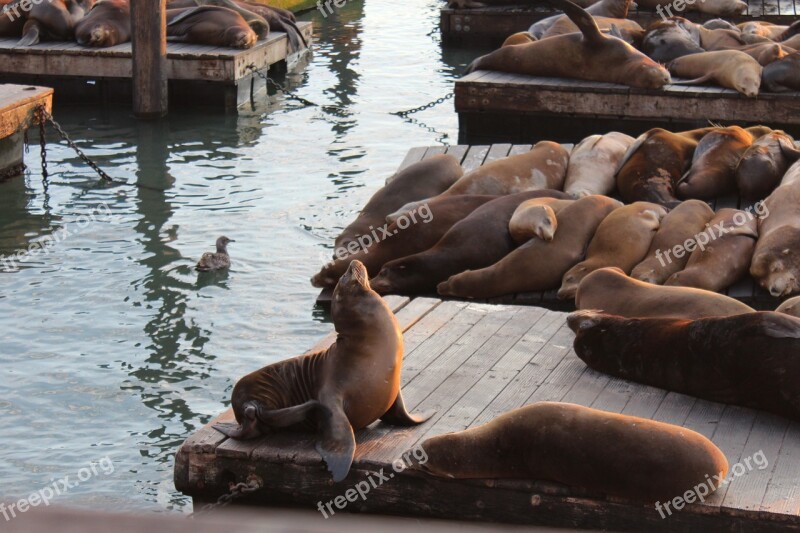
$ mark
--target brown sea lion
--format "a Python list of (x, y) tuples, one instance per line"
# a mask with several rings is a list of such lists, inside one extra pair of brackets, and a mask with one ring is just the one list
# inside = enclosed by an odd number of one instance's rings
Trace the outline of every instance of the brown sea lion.
[(644, 282), (661, 285), (671, 276), (684, 268), (689, 260), (690, 254), (696, 245), (695, 236), (706, 229), (706, 225), (714, 218), (715, 214), (706, 202), (695, 200), (689, 200), (682, 203), (675, 208), (661, 221), (661, 225), (644, 260), (632, 270), (631, 277)]
[(694, 152), (691, 167), (679, 182), (677, 188), (678, 195), (682, 198), (691, 198), (709, 200), (736, 192), (736, 184), (735, 171), (740, 159), (753, 142), (753, 136), (749, 131), (737, 126), (720, 128), (705, 135), (699, 142)]
[(245, 49), (253, 47), (257, 43), (258, 37), (240, 14), (228, 8), (213, 6), (200, 6), (193, 8), (167, 10), (167, 37), (169, 41)]
[(762, 21), (749, 21), (738, 24), (738, 27), (743, 34), (752, 34), (767, 38), (771, 40), (776, 41), (785, 31), (789, 29), (789, 25), (777, 25), (773, 23)]
[(769, 92), (783, 92), (796, 91), (800, 90), (800, 52), (794, 52), (788, 56), (772, 63), (765, 67), (762, 73), (762, 81), (764, 89)]
[(23, 29), (26, 21), (25, 16), (25, 12), (20, 9), (20, 4), (21, 0), (0, 0), (0, 37), (12, 37), (17, 38), (22, 36)]
[(594, 194), (603, 195), (611, 194), (615, 187), (615, 178), (621, 162), (628, 149), (634, 142), (634, 138), (620, 132), (611, 132), (604, 135), (593, 135), (583, 140), (571, 151), (564, 188), (565, 192), (576, 199)]
[[(26, 20), (18, 46), (31, 46), (43, 41), (69, 41), (73, 40), (75, 23), (80, 20), (88, 9), (94, 4), (94, 0), (47, 0), (29, 4), (30, 8), (25, 15)], [(20, 2), (20, 7), (24, 7), (24, 3)]]
[(616, 179), (617, 188), (624, 202), (649, 201), (672, 208), (680, 203), (675, 194), (676, 184), (688, 169), (699, 140), (715, 128), (705, 128), (678, 133), (673, 133), (660, 128), (655, 128), (643, 134), (630, 146), (621, 163)]
[(607, 314), (633, 318), (660, 317), (695, 319), (716, 316), (730, 316), (753, 312), (752, 308), (739, 301), (719, 293), (688, 287), (666, 286), (656, 285), (631, 278), (617, 268), (604, 268), (592, 272), (583, 279), (576, 295), (576, 308), (586, 310), (601, 310)]
[(775, 312), (787, 314), (792, 316), (800, 318), (800, 296), (798, 296), (787, 300), (780, 304)]
[[(494, 195), (498, 196), (543, 189), (562, 190), (570, 155), (562, 145), (549, 141), (543, 141), (536, 144), (530, 151), (496, 160), (482, 166), (466, 174), (438, 196), (441, 197), (457, 195)], [(392, 222), (405, 213), (412, 211), (429, 199), (424, 199), (408, 203), (386, 217), (387, 221)]]
[(795, 146), (794, 139), (783, 131), (776, 130), (755, 140), (742, 156), (736, 168), (735, 176), (738, 188), (742, 197), (749, 200), (756, 200), (765, 198), (780, 184), (789, 167), (800, 158), (800, 152)]
[(684, 270), (675, 273), (664, 283), (668, 286), (685, 286), (720, 292), (730, 287), (746, 275), (752, 260), (758, 235), (758, 219), (751, 213), (735, 209), (721, 209), (710, 222), (706, 231), (699, 233), (695, 239), (696, 247), (692, 252)]
[(108, 47), (127, 42), (131, 40), (131, 20), (129, 0), (101, 0), (92, 9), (76, 26), (75, 31), (76, 41), (83, 46), (98, 47)]
[(513, 34), (506, 39), (500, 47), (511, 46), (521, 44), (526, 44), (538, 40), (527, 32), (519, 32), (514, 34)]
[(648, 202), (636, 202), (613, 211), (599, 226), (586, 251), (586, 259), (574, 266), (564, 274), (561, 287), (558, 293), (558, 299), (567, 299), (574, 298), (581, 280), (592, 271), (606, 267), (618, 267), (627, 274), (644, 259), (667, 211), (663, 206)]
[(336, 341), (326, 350), (282, 361), (265, 367), (242, 378), (233, 389), (232, 405), (239, 427), (218, 425), (214, 427), (228, 436), (237, 439), (252, 439), (280, 428), (306, 426), (315, 419), (321, 435), (316, 447), (337, 483), (346, 477), (351, 465), (356, 445), (354, 431), (365, 427), (378, 419), (391, 424), (405, 426), (420, 424), (432, 415), (414, 416), (406, 411), (400, 389), (403, 354), (403, 335), (396, 318), (384, 301), (370, 287), (365, 267), (359, 261), (353, 261), (333, 292), (332, 317), (337, 333)]
[(559, 191), (545, 190), (520, 193), (500, 197), (481, 206), (451, 228), (435, 246), (423, 252), (386, 263), (376, 277), (371, 280), (373, 289), (380, 294), (409, 294), (434, 293), (438, 283), (463, 270), (482, 268), (500, 260), (516, 247), (508, 231), (509, 222), (519, 204), (532, 198), (549, 197), (568, 200), (567, 195)]
[(477, 70), (491, 70), (538, 76), (550, 76), (616, 83), (641, 88), (660, 88), (670, 82), (669, 73), (661, 66), (621, 39), (601, 33), (591, 15), (568, 0), (549, 0), (553, 5), (562, 10), (582, 32), (556, 36), (527, 44), (505, 47), (477, 59), (467, 68), (467, 73)]
[(447, 189), (463, 175), (459, 160), (450, 155), (437, 155), (407, 167), (388, 179), (385, 186), (378, 190), (370, 199), (354, 221), (345, 228), (335, 241), (336, 249), (345, 248), (359, 236), (369, 234), (376, 228), (383, 226), (388, 215), (409, 202), (433, 197)]
[(233, 0), (168, 0), (167, 5), (167, 9), (190, 8), (200, 6), (212, 6), (228, 8), (238, 13), (247, 23), (260, 39), (266, 38), (269, 33), (270, 27), (267, 21), (262, 17), (251, 9), (250, 6), (243, 2), (237, 2)]
[[(585, 5), (585, 2), (573, 2), (577, 5), (585, 9), (587, 13), (595, 17), (606, 17), (622, 19), (627, 18), (631, 0), (591, 0), (591, 5)], [(564, 15), (560, 14), (545, 18), (536, 22), (529, 28), (528, 32), (536, 39), (541, 39), (545, 32), (555, 23), (562, 19), (569, 18)]]
[(558, 228), (558, 224), (556, 216), (560, 210), (572, 204), (574, 200), (560, 200), (552, 198), (539, 198), (526, 201), (520, 204), (515, 211), (509, 223), (509, 232), (515, 243), (522, 244), (533, 238), (539, 238), (545, 241), (552, 241)]
[(784, 298), (792, 295), (800, 291), (800, 180), (797, 173), (792, 170), (800, 165), (796, 163), (789, 170), (782, 183), (761, 205), (759, 225), (759, 237), (750, 269), (751, 274), (759, 284), (774, 296)]
[(439, 284), (436, 291), (441, 295), (470, 298), (486, 298), (522, 292), (550, 290), (558, 287), (565, 272), (585, 257), (585, 250), (601, 222), (614, 210), (623, 207), (619, 201), (603, 196), (587, 196), (562, 209), (557, 216), (559, 229), (552, 242), (536, 239), (532, 239), (490, 266), (475, 270), (468, 270), (452, 276), (446, 281)]
[(688, 55), (672, 60), (666, 66), (672, 74), (680, 78), (689, 79), (673, 82), (677, 84), (702, 84), (710, 81), (722, 87), (733, 89), (748, 97), (757, 97), (761, 83), (762, 67), (752, 56), (738, 50), (719, 50)]
[(726, 317), (713, 317), (694, 320), (663, 318), (624, 318), (591, 311), (579, 311), (569, 316), (568, 323), (577, 336), (574, 343), (575, 353), (592, 369), (621, 378), (712, 401), (765, 410), (800, 421), (800, 392), (797, 387), (800, 377), (800, 319), (774, 312), (758, 312)]
[[(795, 50), (776, 43), (760, 43), (758, 44), (748, 45), (737, 48), (738, 50), (746, 53), (755, 59), (764, 67), (789, 55), (795, 51)], [(763, 70), (762, 72), (762, 80), (763, 78)]]
[[(310, 280), (314, 287), (333, 287), (352, 261), (359, 260), (364, 264), (371, 276), (375, 276), (386, 262), (423, 251), (435, 245), (452, 226), (480, 206), (497, 197), (485, 195), (462, 195), (449, 197), (431, 199), (422, 212), (414, 212), (415, 219), (409, 221), (409, 225), (401, 229), (396, 222), (373, 232), (377, 238), (367, 235), (358, 236), (359, 250), (352, 254), (338, 253), (336, 259), (326, 265)], [(399, 221), (403, 226), (406, 222)]]
[(414, 467), (435, 476), (450, 479), (526, 479), (551, 481), (597, 493), (653, 504), (670, 500), (689, 491), (713, 492), (727, 475), (728, 463), (724, 454), (708, 438), (688, 429), (651, 420), (608, 412), (572, 404), (549, 402), (540, 402), (508, 412), (481, 426), (464, 431), (436, 436), (420, 443), (427, 455), (426, 463)]
[[(613, 35), (636, 47), (642, 42), (642, 39), (645, 34), (645, 30), (635, 21), (628, 19), (597, 16), (593, 16), (594, 20), (601, 32)], [(543, 34), (542, 39), (555, 36), (578, 32), (580, 31), (577, 25), (572, 22), (568, 17), (562, 16)]]

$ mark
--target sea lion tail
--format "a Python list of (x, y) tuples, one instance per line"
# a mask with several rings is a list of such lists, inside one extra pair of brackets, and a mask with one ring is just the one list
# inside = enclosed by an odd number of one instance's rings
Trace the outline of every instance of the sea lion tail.
[(678, 85), (690, 85), (701, 84), (712, 79), (713, 79), (714, 73), (708, 73), (700, 77), (690, 80), (683, 80), (677, 81), (673, 80), (671, 84)]
[(597, 42), (605, 39), (592, 15), (585, 10), (569, 0), (545, 0), (558, 9), (562, 10), (572, 22), (576, 25), (583, 35), (585, 39), (591, 42)]

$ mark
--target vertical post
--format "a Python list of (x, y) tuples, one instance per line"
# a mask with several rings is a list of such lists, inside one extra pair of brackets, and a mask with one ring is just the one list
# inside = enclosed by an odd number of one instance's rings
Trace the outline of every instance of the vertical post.
[(166, 0), (135, 0), (130, 2), (131, 14), (133, 66), (133, 103), (135, 116), (139, 118), (157, 118), (166, 115), (168, 107), (168, 85), (166, 71)]

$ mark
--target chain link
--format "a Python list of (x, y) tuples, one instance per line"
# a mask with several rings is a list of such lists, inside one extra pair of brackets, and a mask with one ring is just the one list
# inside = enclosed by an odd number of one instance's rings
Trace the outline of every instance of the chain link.
[(406, 118), (409, 115), (417, 113), (434, 107), (441, 104), (454, 97), (454, 92), (447, 95), (422, 106), (404, 111), (397, 112), (393, 112), (390, 114)]
[(286, 98), (297, 101), (308, 107), (319, 107), (317, 104), (299, 96), (293, 94), (286, 89), (283, 85), (264, 74), (257, 69), (253, 63), (245, 67), (256, 75), (266, 81), (268, 85), (272, 85), (276, 89), (282, 92)]
[(229, 505), (234, 501), (242, 497), (255, 492), (262, 488), (262, 483), (257, 477), (252, 476), (247, 483), (241, 482), (236, 484), (232, 484), (228, 493), (220, 496), (216, 502), (204, 505), (198, 510), (188, 516), (191, 518), (208, 513), (213, 510), (225, 507)]

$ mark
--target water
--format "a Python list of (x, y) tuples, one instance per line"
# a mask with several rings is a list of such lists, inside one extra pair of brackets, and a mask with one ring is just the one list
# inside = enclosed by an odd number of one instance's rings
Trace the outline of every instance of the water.
[[(1, 500), (12, 502), (67, 475), (73, 483), (83, 467), (111, 457), (114, 471), (97, 467), (90, 477), (54, 500), (55, 504), (118, 510), (189, 511), (191, 500), (176, 492), (172, 483), (174, 453), (183, 440), (226, 407), (235, 379), (264, 365), (304, 352), (331, 329), (327, 315), (313, 306), (317, 292), (308, 281), (331, 252), (332, 240), (401, 161), (409, 147), (457, 142), (457, 121), (451, 101), (415, 116), (428, 125), (424, 128), (388, 114), (432, 101), (451, 92), (453, 80), (475, 53), (442, 52), (438, 34), (439, 0), (352, 0), (327, 20), (315, 12), (302, 17), (315, 21), (315, 52), (306, 68), (290, 74), (287, 81), (297, 94), (321, 105), (304, 108), (288, 100), (265, 102), (236, 116), (197, 111), (176, 111), (158, 124), (138, 123), (127, 110), (90, 107), (56, 107), (55, 116), (81, 147), (114, 177), (150, 187), (104, 186), (63, 144), (48, 144), (50, 185), (43, 188), (37, 147), (26, 158), (31, 171), (22, 179), (0, 184), (0, 257), (11, 255), (42, 239), (51, 241), (16, 272), (4, 272), (0, 261), (0, 458)], [(237, 241), (229, 248), (235, 264), (227, 275), (196, 275), (192, 265), (223, 234)]]

